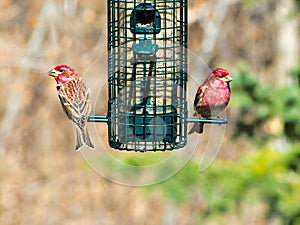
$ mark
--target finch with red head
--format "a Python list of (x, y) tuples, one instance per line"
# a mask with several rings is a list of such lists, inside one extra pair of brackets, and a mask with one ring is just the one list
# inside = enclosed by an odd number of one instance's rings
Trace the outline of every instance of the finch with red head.
[[(232, 79), (227, 70), (221, 68), (217, 68), (210, 74), (198, 89), (195, 98), (194, 103), (195, 115), (198, 115), (198, 117), (204, 119), (208, 119), (212, 117), (217, 115), (225, 109), (228, 104), (230, 100), (231, 91), (229, 84), (232, 80)], [(204, 123), (195, 123), (191, 130), (190, 129), (189, 134), (196, 132), (200, 134), (203, 133), (203, 129)]]
[(74, 69), (67, 65), (62, 64), (56, 66), (48, 72), (48, 75), (54, 77), (57, 83), (56, 87), (58, 92), (58, 96), (61, 103), (63, 109), (67, 116), (76, 126), (76, 134), (77, 140), (75, 149), (77, 152), (84, 143), (91, 148), (95, 148), (91, 141), (89, 135), (87, 128), (87, 122), (91, 109), (91, 105), (89, 95), (89, 91), (86, 86), (83, 80)]

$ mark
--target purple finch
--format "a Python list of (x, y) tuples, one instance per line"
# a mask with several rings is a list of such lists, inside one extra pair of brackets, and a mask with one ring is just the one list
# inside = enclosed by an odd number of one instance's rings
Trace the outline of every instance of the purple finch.
[(67, 116), (76, 126), (76, 134), (77, 140), (75, 149), (78, 150), (84, 144), (92, 148), (94, 148), (89, 136), (86, 124), (91, 110), (91, 105), (89, 97), (89, 92), (82, 78), (70, 66), (64, 65), (58, 65), (48, 72), (48, 75), (54, 77), (57, 83), (56, 87), (58, 92), (58, 96), (60, 100), (63, 109)]
[[(232, 80), (227, 70), (221, 68), (217, 68), (210, 74), (198, 89), (195, 97), (194, 104), (194, 108), (196, 112), (195, 115), (199, 114), (198, 117), (204, 119), (208, 119), (212, 117), (212, 116), (216, 116), (225, 109), (229, 102), (231, 93), (229, 84)], [(191, 130), (190, 129), (189, 134), (196, 132), (200, 134), (203, 133), (203, 129), (204, 123), (195, 123)]]

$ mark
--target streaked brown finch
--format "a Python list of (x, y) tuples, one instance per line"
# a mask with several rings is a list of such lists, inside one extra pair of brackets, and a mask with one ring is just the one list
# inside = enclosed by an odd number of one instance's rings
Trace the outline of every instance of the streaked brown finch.
[[(205, 119), (209, 119), (212, 117), (218, 117), (218, 114), (224, 110), (228, 104), (230, 100), (231, 92), (229, 84), (232, 80), (232, 78), (227, 70), (221, 68), (217, 68), (210, 74), (198, 89), (195, 98), (194, 103), (195, 117), (197, 114), (199, 118)], [(196, 132), (200, 134), (203, 133), (203, 129), (204, 123), (195, 123), (191, 130), (190, 129), (189, 134)]]
[(57, 83), (57, 90), (59, 99), (62, 107), (68, 118), (75, 124), (76, 130), (76, 134), (77, 140), (75, 150), (79, 150), (82, 145), (85, 144), (91, 148), (95, 148), (91, 141), (89, 135), (87, 128), (87, 122), (91, 109), (91, 105), (89, 95), (89, 91), (86, 86), (83, 80), (74, 69), (67, 65), (62, 64), (56, 66), (48, 72), (48, 75), (54, 77)]

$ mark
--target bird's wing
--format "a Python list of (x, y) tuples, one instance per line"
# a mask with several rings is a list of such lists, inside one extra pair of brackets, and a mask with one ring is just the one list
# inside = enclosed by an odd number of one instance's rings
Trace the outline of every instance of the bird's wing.
[(62, 105), (62, 107), (69, 119), (71, 119), (80, 129), (84, 129), (85, 124), (88, 118), (91, 108), (90, 100), (89, 96), (89, 92), (85, 86), (84, 83), (74, 83), (72, 89), (73, 87), (73, 91), (72, 93), (73, 97), (67, 97), (68, 93), (62, 89), (59, 93), (59, 98)]
[(203, 86), (205, 85), (201, 86), (200, 86), (196, 94), (194, 102), (194, 107), (195, 109), (199, 106), (199, 102), (200, 104), (203, 100), (203, 98), (206, 88), (207, 90), (207, 86)]
[(72, 110), (70, 106), (70, 104), (65, 97), (60, 94), (58, 94), (59, 100), (60, 98), (61, 105), (68, 118), (72, 120)]
[(88, 118), (87, 118), (89, 114), (90, 108), (90, 101), (88, 97), (90, 95), (87, 95), (87, 98), (76, 102), (70, 102), (63, 96), (59, 95), (62, 107), (64, 111), (70, 120), (72, 120), (75, 124), (79, 126), (80, 129), (83, 129)]

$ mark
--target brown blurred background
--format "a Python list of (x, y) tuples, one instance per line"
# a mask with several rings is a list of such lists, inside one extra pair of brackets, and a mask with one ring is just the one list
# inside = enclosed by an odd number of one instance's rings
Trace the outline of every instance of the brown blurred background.
[[(163, 192), (156, 189), (146, 193), (140, 188), (124, 186), (108, 181), (98, 175), (87, 166), (79, 153), (74, 151), (74, 139), (72, 126), (63, 113), (55, 89), (55, 81), (46, 76), (46, 72), (57, 63), (71, 64), (84, 77), (92, 90), (100, 90), (107, 80), (106, 67), (106, 1), (53, 0), (36, 1), (30, 0), (0, 0), (0, 91), (1, 95), (0, 116), (0, 224), (166, 224), (244, 224), (281, 224), (280, 220), (269, 220), (266, 212), (267, 205), (260, 201), (253, 207), (242, 203), (242, 210), (228, 213), (223, 219), (211, 219), (206, 222), (200, 223), (198, 214), (208, 206), (196, 189), (192, 199), (181, 205), (175, 205)], [(289, 0), (267, 0), (253, 1), (231, 0), (223, 1), (189, 0), (189, 48), (203, 59), (212, 68), (222, 65), (234, 74), (244, 63), (252, 71), (256, 80), (274, 87), (288, 87), (298, 80), (288, 75), (299, 64), (299, 15), (297, 11), (297, 1)], [(228, 134), (225, 138), (217, 160), (236, 161), (243, 152), (256, 151), (256, 146), (242, 138), (231, 139), (240, 113), (230, 104), (227, 115), (233, 122), (228, 125)], [(102, 91), (103, 104), (95, 104), (95, 112), (102, 115), (106, 113), (106, 91)], [(261, 125), (266, 129), (280, 129), (282, 122), (275, 119)], [(98, 133), (106, 140), (106, 124), (97, 125)], [(94, 92), (94, 99), (99, 94)]]

